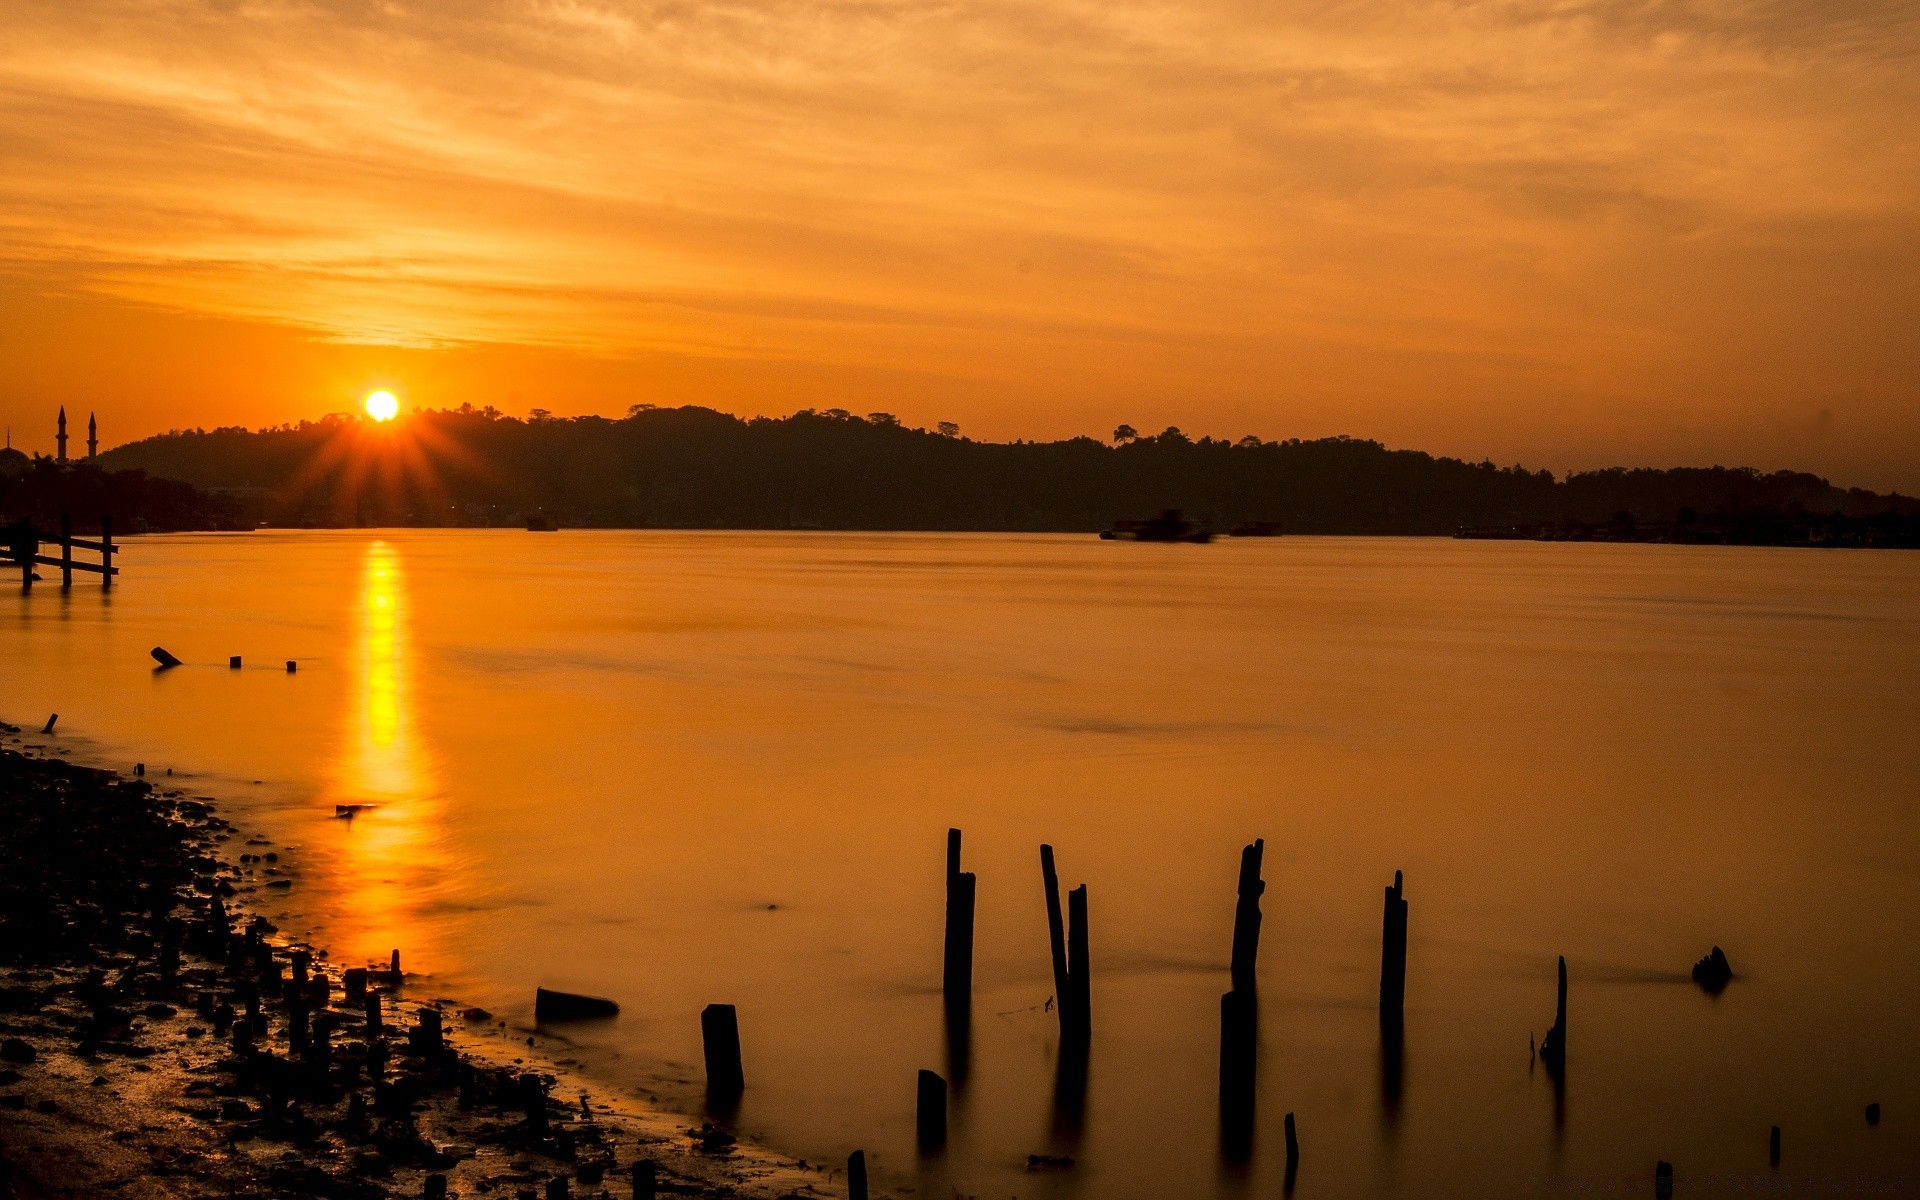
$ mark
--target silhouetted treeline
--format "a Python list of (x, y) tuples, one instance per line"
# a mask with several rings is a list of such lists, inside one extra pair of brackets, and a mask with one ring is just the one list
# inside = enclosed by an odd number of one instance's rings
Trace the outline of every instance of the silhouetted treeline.
[(255, 513), (269, 522), (299, 525), (408, 524), (449, 525), (508, 524), (540, 512), (573, 526), (1096, 531), (1115, 520), (1177, 507), (1223, 531), (1241, 522), (1275, 522), (1284, 533), (1450, 534), (1464, 527), (1515, 527), (1615, 521), (1673, 522), (1683, 515), (1798, 512), (1863, 517), (1920, 512), (1914, 499), (1837, 488), (1811, 474), (1740, 469), (1608, 469), (1557, 480), (1548, 472), (1443, 458), (1349, 438), (1283, 441), (1192, 439), (1173, 429), (1139, 438), (1123, 425), (1113, 441), (981, 442), (960, 437), (951, 425), (934, 431), (906, 427), (887, 414), (803, 411), (789, 417), (744, 419), (702, 408), (636, 408), (627, 418), (517, 419), (473, 408), (414, 414), (388, 427), (345, 416), (255, 432), (238, 429), (176, 432), (115, 449), (104, 460), (209, 488), (250, 490)]
[(0, 470), (0, 525), (27, 518), (44, 534), (57, 533), (62, 514), (72, 517), (74, 533), (98, 532), (102, 514), (112, 516), (117, 534), (242, 528), (249, 515), (236, 501), (207, 494), (186, 482), (152, 477), (142, 470), (107, 470), (88, 462), (59, 465), (52, 458), (41, 457)]

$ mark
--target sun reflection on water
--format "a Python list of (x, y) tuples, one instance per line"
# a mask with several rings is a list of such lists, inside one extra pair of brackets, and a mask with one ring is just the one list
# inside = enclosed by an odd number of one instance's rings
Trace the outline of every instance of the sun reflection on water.
[(353, 675), (328, 803), (371, 806), (344, 823), (335, 864), (340, 876), (332, 890), (340, 905), (337, 927), (340, 948), (352, 954), (381, 956), (394, 947), (410, 950), (416, 966), (428, 940), (419, 920), (423, 897), (420, 881), (436, 876), (444, 858), (443, 808), (436, 760), (420, 730), (414, 688), (416, 665), (403, 563), (394, 546), (378, 540), (368, 547), (363, 565), (352, 644)]

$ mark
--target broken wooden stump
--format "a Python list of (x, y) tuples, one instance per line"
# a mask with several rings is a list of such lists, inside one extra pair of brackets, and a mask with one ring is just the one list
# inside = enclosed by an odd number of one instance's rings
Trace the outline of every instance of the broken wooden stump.
[(1673, 1193), (1673, 1168), (1671, 1163), (1662, 1160), (1656, 1163), (1654, 1191), (1657, 1200), (1669, 1200)]
[(366, 968), (348, 968), (342, 973), (343, 1001), (348, 1006), (363, 1006), (367, 991), (368, 972)]
[(41, 731), (43, 735), (51, 735), (59, 718), (59, 713), (52, 713)]
[(620, 1011), (618, 1003), (610, 999), (537, 987), (535, 1014), (537, 1021), (555, 1021), (615, 1017)]
[(1068, 894), (1068, 990), (1072, 1003), (1072, 1035), (1083, 1044), (1089, 1040), (1091, 1031), (1089, 927), (1087, 901), (1087, 886), (1083, 883)]
[(847, 1166), (848, 1188), (849, 1200), (868, 1200), (869, 1193), (868, 1176), (864, 1151), (856, 1149), (849, 1156)]
[(920, 1069), (917, 1078), (916, 1117), (917, 1144), (922, 1153), (936, 1151), (944, 1147), (947, 1139), (947, 1085), (945, 1080), (933, 1071)]
[(229, 664), (230, 670), (238, 670), (242, 668), (242, 656), (238, 655), (230, 656)]
[(709, 1102), (727, 1102), (738, 1098), (744, 1089), (741, 1047), (735, 1006), (728, 1004), (710, 1004), (701, 1011), (701, 1022)]
[(1063, 919), (1053, 849), (1049, 844), (1042, 844), (1040, 851), (1049, 928), (1051, 960), (1055, 986), (1055, 1009), (1064, 1030), (1066, 1023), (1064, 1012), (1068, 991), (1068, 964)]
[(1557, 1079), (1561, 1077), (1566, 1061), (1567, 973), (1565, 957), (1558, 958), (1557, 977), (1557, 998), (1555, 1022), (1541, 1041), (1538, 1052), (1539, 1057), (1551, 1076)]
[(1404, 895), (1402, 872), (1396, 870), (1393, 886), (1386, 888), (1384, 902), (1381, 969), (1379, 996), (1379, 1011), (1383, 1027), (1398, 1029), (1403, 1025), (1405, 992), (1408, 921), (1408, 905)]
[(1257, 839), (1243, 849), (1239, 873), (1230, 965), (1232, 988), (1238, 991), (1252, 992), (1256, 986), (1258, 944), (1262, 919), (1260, 901), (1265, 885), (1260, 876), (1265, 840)]
[(286, 660), (285, 666), (287, 674), (293, 674), (297, 672), (297, 664), (296, 660)]
[(1777, 1167), (1780, 1161), (1781, 1153), (1781, 1126), (1775, 1125), (1770, 1127), (1768, 1143), (1768, 1158), (1770, 1167)]
[(1294, 1189), (1300, 1157), (1295, 1114), (1289, 1111), (1285, 1116), (1283, 1126), (1284, 1130), (1286, 1161), (1285, 1167), (1284, 1188), (1286, 1194), (1290, 1195)]
[(974, 932), (976, 900), (976, 875), (960, 870), (961, 852), (961, 831), (956, 828), (948, 831), (946, 884), (947, 900), (944, 948), (943, 995), (949, 1010), (959, 1010), (970, 1006), (972, 988)]
[(181, 666), (183, 662), (163, 647), (155, 646), (150, 651), (150, 655), (162, 669)]
[(1222, 994), (1219, 1075), (1220, 1131), (1222, 1155), (1230, 1161), (1243, 1162), (1252, 1154), (1257, 1072), (1257, 1031), (1258, 1001), (1256, 992), (1236, 988)]
[(1717, 995), (1727, 987), (1733, 976), (1729, 960), (1718, 945), (1712, 947), (1710, 953), (1697, 961), (1691, 969), (1691, 977), (1698, 986), (1711, 995)]
[(632, 1167), (634, 1200), (657, 1200), (657, 1166), (651, 1159), (636, 1160)]

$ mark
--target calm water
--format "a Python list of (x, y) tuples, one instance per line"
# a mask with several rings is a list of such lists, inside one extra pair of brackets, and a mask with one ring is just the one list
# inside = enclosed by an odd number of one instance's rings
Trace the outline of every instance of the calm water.
[[(749, 1086), (737, 1127), (818, 1162), (863, 1145), (886, 1177), (932, 1196), (1279, 1196), (1284, 1113), (1299, 1115), (1302, 1197), (1650, 1194), (1655, 1159), (1675, 1162), (1683, 1195), (1909, 1194), (1920, 1185), (1920, 897), (1920, 554), (1302, 538), (1163, 548), (1060, 537), (439, 531), (148, 538), (130, 542), (120, 589), (46, 587), (0, 600), (0, 716), (36, 727), (55, 709), (68, 751), (176, 770), (294, 851), (301, 881), (280, 904), (346, 957), (404, 949), (420, 995), (456, 996), (528, 1025), (536, 983), (618, 997), (617, 1022), (566, 1031), (591, 1073), (620, 1090), (698, 1106), (700, 1006), (739, 1005)], [(1222, 1164), (1215, 1101), (1218, 1024), (1240, 846), (1267, 839), (1257, 1145), (1245, 1165)], [(951, 1072), (939, 998), (945, 829), (966, 829), (966, 866), (979, 874), (977, 1005), (949, 1153), (921, 1161), (911, 1145), (915, 1069)], [(1095, 1033), (1083, 1112), (1055, 1105), (1056, 1033), (1037, 845), (1055, 845), (1065, 886), (1090, 886)], [(1382, 887), (1401, 868), (1412, 905), (1407, 1047), (1397, 1102), (1383, 1071), (1374, 1009)], [(1529, 1063), (1528, 1039), (1551, 1023), (1555, 955), (1571, 963), (1570, 1067), (1563, 1100)], [(1688, 965), (1717, 941), (1742, 976), (1716, 1001), (1687, 982)], [(1028, 1153), (1073, 1154), (1071, 1172), (1026, 1174)], [(159, 643), (190, 665), (155, 675), (145, 652)], [(1767, 1126), (1785, 1127), (1783, 1167), (1766, 1170)], [(382, 806), (350, 824), (330, 817), (346, 800)]]

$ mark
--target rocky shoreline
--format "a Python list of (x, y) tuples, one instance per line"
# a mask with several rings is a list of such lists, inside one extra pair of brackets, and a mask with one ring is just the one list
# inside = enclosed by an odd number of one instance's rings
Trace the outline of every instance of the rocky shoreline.
[(246, 908), (274, 851), (246, 843), (208, 804), (136, 779), (29, 753), (13, 726), (0, 725), (11, 746), (0, 747), (0, 1200), (110, 1195), (172, 1198), (292, 1196), (366, 1200), (394, 1197), (489, 1196), (541, 1200), (578, 1196), (821, 1197), (846, 1194), (839, 1174), (736, 1144), (724, 1131), (589, 1093), (554, 1067), (464, 1032), (464, 1022), (485, 1016), (408, 998), (408, 979), (396, 969), (341, 969)]

